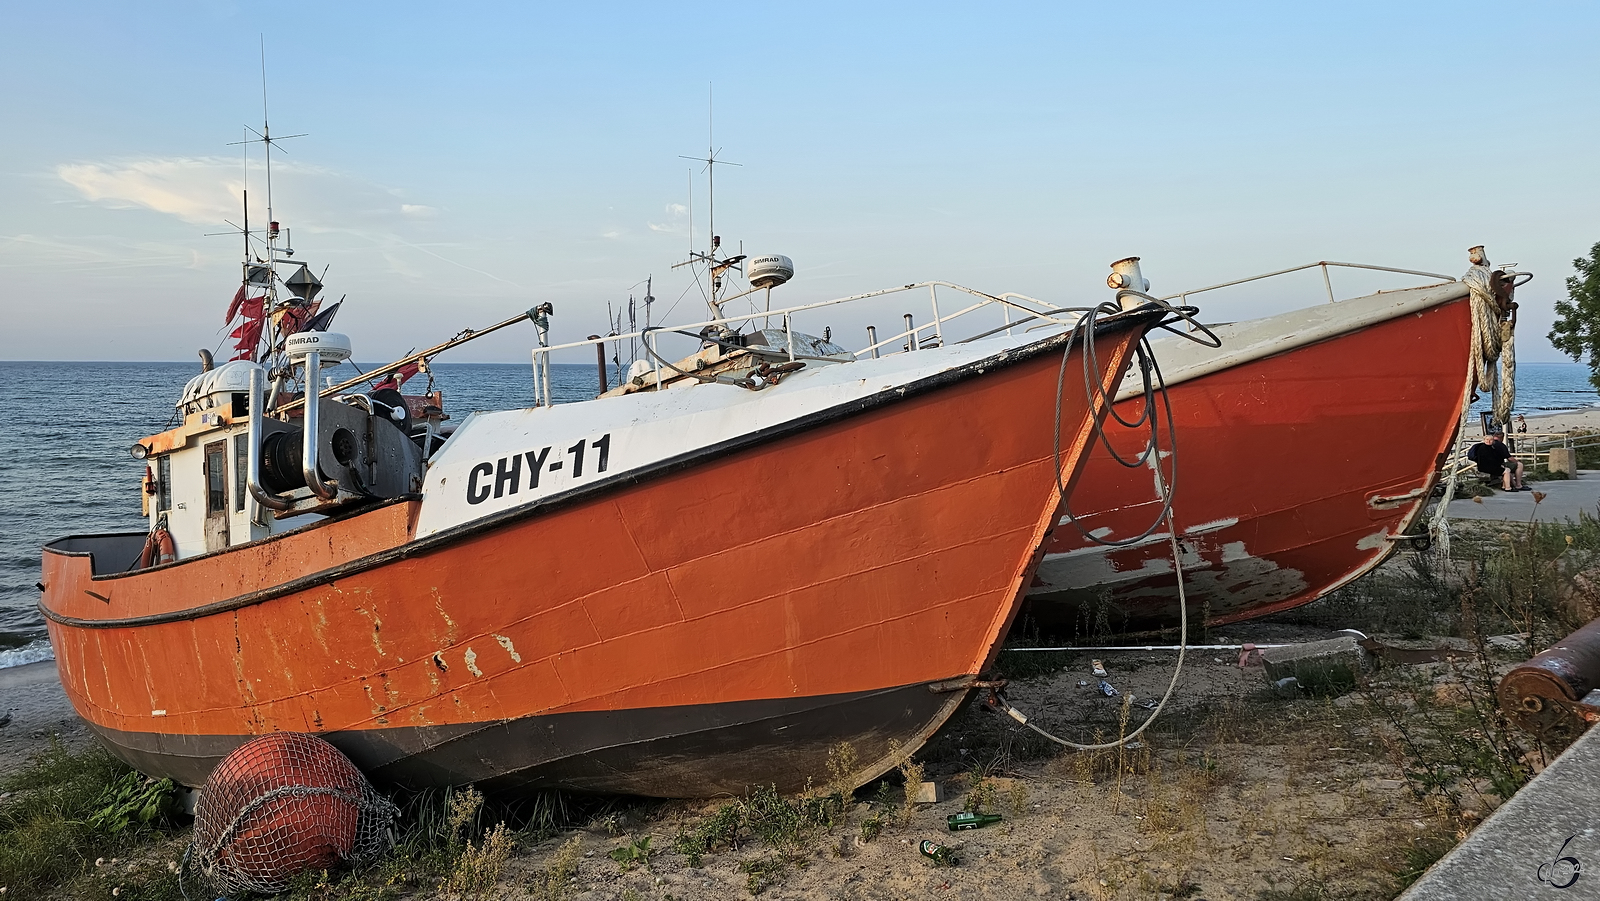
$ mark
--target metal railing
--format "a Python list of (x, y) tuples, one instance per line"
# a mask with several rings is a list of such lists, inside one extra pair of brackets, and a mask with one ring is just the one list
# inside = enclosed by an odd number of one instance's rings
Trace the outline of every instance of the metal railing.
[[(1548, 460), (1550, 451), (1556, 448), (1577, 450), (1600, 447), (1600, 434), (1581, 431), (1562, 432), (1539, 432), (1517, 433), (1504, 436), (1513, 443), (1512, 458), (1523, 461), (1528, 469)], [(1456, 478), (1466, 473), (1476, 472), (1476, 464), (1467, 459), (1467, 454), (1472, 445), (1481, 441), (1482, 435), (1472, 436), (1465, 433), (1458, 438), (1454, 452), (1445, 470), (1447, 477)]]
[[(901, 347), (888, 353), (905, 352), (944, 345), (947, 340), (946, 326), (956, 320), (998, 305), (1005, 324), (962, 338), (959, 344), (1003, 332), (1010, 334), (1012, 328), (1027, 322), (1049, 323), (1070, 329), (1081, 317), (1081, 310), (1057, 308), (1035, 298), (1013, 292), (991, 294), (950, 282), (937, 280), (915, 283), (818, 302), (692, 322), (668, 328), (654, 327), (624, 334), (600, 336), (562, 344), (535, 347), (532, 351), (535, 405), (548, 407), (554, 402), (546, 365), (552, 353), (596, 345), (603, 347), (607, 342), (641, 341), (651, 364), (649, 379), (658, 387), (671, 377), (663, 374), (663, 359), (659, 350), (659, 337), (665, 333), (695, 338), (694, 332), (714, 327), (740, 327), (758, 319), (777, 318), (786, 338), (786, 346), (780, 349), (790, 360), (806, 358), (795, 351), (793, 317), (798, 314), (927, 288), (931, 319), (918, 326), (906, 313), (907, 328), (886, 338), (876, 339), (876, 328), (868, 326), (869, 346), (850, 352), (854, 359), (883, 356), (884, 348)], [(942, 311), (938, 292), (940, 288), (967, 294), (978, 300), (951, 313)]]
[(1171, 294), (1160, 298), (1167, 301), (1178, 300), (1183, 305), (1187, 305), (1187, 298), (1193, 295), (1320, 267), (1329, 302), (1338, 302), (1331, 284), (1328, 267), (1336, 267), (1396, 273), (1438, 279), (1447, 282), (1458, 281), (1455, 277), (1445, 274), (1368, 264), (1327, 261), (1319, 261), (1302, 265)]

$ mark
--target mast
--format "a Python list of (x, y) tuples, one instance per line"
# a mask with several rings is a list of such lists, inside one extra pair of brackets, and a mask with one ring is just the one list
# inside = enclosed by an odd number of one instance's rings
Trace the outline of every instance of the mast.
[(743, 166), (739, 164), (718, 159), (714, 141), (714, 131), (712, 93), (708, 85), (708, 149), (706, 157), (679, 156), (683, 158), (705, 163), (708, 177), (708, 250), (703, 253), (693, 250), (693, 229), (692, 178), (690, 188), (690, 241), (691, 249), (689, 259), (674, 265), (678, 268), (696, 263), (705, 263), (710, 284), (707, 293), (707, 303), (715, 319), (724, 318), (719, 299), (721, 288), (722, 273), (735, 267), (746, 258), (743, 254), (720, 260), (716, 257), (722, 243), (714, 227), (714, 174), (716, 165)]
[[(278, 142), (291, 138), (302, 137), (305, 133), (275, 137), (271, 136), (264, 40), (261, 36), (261, 59), (263, 114), (263, 128), (258, 132), (246, 125), (246, 130), (257, 137), (234, 143), (246, 145), (260, 142), (263, 146), (266, 181), (268, 220), (266, 248), (266, 292), (263, 304), (263, 334), (267, 349), (262, 361), (270, 371), (279, 373), (271, 382), (268, 407), (284, 389), (287, 378), (287, 371), (276, 351), (281, 337), (278, 333), (274, 313), (279, 309), (278, 280), (276, 273), (278, 224), (274, 217), (271, 168), (271, 154), (274, 149), (284, 152)], [(247, 195), (246, 193), (245, 262), (245, 282), (248, 287), (252, 256), (249, 241)], [(286, 250), (286, 254), (292, 254), (292, 250)]]

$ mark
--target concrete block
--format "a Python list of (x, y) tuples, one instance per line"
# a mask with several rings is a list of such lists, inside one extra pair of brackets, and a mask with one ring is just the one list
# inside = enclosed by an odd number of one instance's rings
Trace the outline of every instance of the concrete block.
[(919, 784), (915, 796), (915, 803), (924, 804), (940, 803), (945, 800), (945, 794), (941, 783), (934, 781), (926, 781)]
[(1293, 677), (1300, 690), (1320, 694), (1340, 694), (1354, 687), (1359, 673), (1370, 668), (1371, 662), (1368, 654), (1357, 642), (1354, 636), (1342, 636), (1334, 639), (1262, 650), (1262, 660), (1267, 681), (1275, 684)]
[(1577, 457), (1575, 448), (1552, 448), (1548, 453), (1547, 465), (1551, 472), (1563, 472), (1573, 475), (1577, 475)]

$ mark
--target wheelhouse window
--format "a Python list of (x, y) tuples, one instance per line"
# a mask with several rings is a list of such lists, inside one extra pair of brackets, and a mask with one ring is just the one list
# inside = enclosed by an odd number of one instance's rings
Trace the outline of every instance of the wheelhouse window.
[(170, 456), (163, 455), (158, 458), (157, 465), (158, 493), (158, 512), (170, 511), (172, 507), (171, 476), (171, 461)]
[(245, 496), (246, 492), (245, 481), (248, 464), (248, 434), (239, 434), (234, 437), (234, 475), (233, 494), (234, 510), (241, 512), (245, 510)]
[(207, 514), (225, 513), (228, 508), (226, 442), (216, 442), (205, 446), (205, 468), (207, 491)]

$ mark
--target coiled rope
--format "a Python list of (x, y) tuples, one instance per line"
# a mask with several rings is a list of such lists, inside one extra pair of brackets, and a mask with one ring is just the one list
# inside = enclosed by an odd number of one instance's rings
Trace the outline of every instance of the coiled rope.
[[(1472, 403), (1478, 399), (1480, 392), (1491, 393), (1491, 419), (1502, 426), (1510, 421), (1515, 403), (1515, 315), (1501, 319), (1512, 310), (1503, 309), (1495, 292), (1496, 275), (1485, 255), (1479, 257), (1460, 280), (1468, 287), (1472, 328), (1469, 352), (1468, 386), (1458, 419), (1457, 439), (1466, 432)], [(1451, 454), (1446, 464), (1443, 495), (1435, 507), (1427, 527), (1433, 543), (1442, 558), (1450, 557), (1450, 538), (1448, 508), (1456, 489), (1455, 455)], [(1531, 279), (1531, 274), (1506, 270), (1501, 275), (1511, 292)]]
[[(1167, 687), (1156, 707), (1136, 729), (1112, 742), (1098, 743), (1080, 742), (1058, 736), (1030, 721), (1026, 714), (1011, 704), (1000, 687), (992, 690), (993, 702), (1021, 725), (1059, 745), (1081, 751), (1105, 750), (1120, 747), (1135, 739), (1157, 720), (1174, 694), (1187, 654), (1187, 601), (1179, 542), (1172, 507), (1177, 468), (1176, 434), (1170, 398), (1148, 338), (1142, 337), (1136, 349), (1144, 404), (1140, 416), (1127, 421), (1115, 409), (1116, 394), (1122, 380), (1115, 378), (1109, 388), (1099, 375), (1098, 357), (1094, 344), (1094, 321), (1100, 313), (1118, 313), (1121, 300), (1127, 295), (1158, 306), (1195, 327), (1206, 338), (1170, 327), (1171, 319), (1158, 326), (1186, 338), (1215, 348), (1222, 344), (1215, 334), (1194, 319), (1195, 307), (1176, 307), (1142, 292), (1125, 289), (1117, 293), (1118, 304), (1106, 304), (1086, 311), (1073, 330), (1082, 332), (1084, 386), (1091, 405), (1104, 404), (1108, 415), (1126, 429), (1150, 429), (1143, 451), (1131, 459), (1125, 459), (1112, 444), (1100, 417), (1092, 417), (1093, 435), (1084, 453), (1101, 444), (1118, 464), (1128, 468), (1143, 467), (1153, 458), (1161, 509), (1150, 525), (1134, 537), (1111, 540), (1087, 532), (1068, 506), (1068, 489), (1062, 478), (1060, 435), (1063, 390), (1068, 356), (1075, 341), (1066, 343), (1058, 372), (1054, 422), (1054, 458), (1059, 508), (1087, 540), (1106, 546), (1125, 546), (1149, 537), (1164, 522), (1167, 526), (1180, 602), (1180, 632), (1179, 655)], [(1167, 424), (1167, 466), (1163, 469), (1156, 405), (1157, 395)]]

